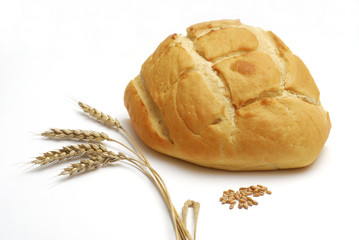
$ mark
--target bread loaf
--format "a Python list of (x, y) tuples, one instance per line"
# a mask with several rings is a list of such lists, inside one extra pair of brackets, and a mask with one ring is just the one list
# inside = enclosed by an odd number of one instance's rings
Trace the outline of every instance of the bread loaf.
[(141, 139), (150, 147), (165, 154), (196, 164), (213, 168), (236, 171), (284, 169), (308, 166), (317, 158), (327, 139), (331, 126), (329, 115), (323, 108), (319, 99), (319, 91), (310, 73), (305, 65), (274, 33), (243, 24), (238, 20), (221, 20), (196, 24), (188, 28), (186, 37), (176, 34), (171, 35), (164, 40), (142, 66), (140, 74), (128, 84), (123, 98), (134, 128)]

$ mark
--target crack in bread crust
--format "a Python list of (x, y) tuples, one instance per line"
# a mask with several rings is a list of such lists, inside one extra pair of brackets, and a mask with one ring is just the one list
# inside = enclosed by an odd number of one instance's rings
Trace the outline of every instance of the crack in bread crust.
[(230, 102), (230, 98), (228, 97), (230, 94), (228, 87), (224, 81), (218, 76), (217, 72), (212, 69), (212, 63), (203, 58), (196, 50), (195, 43), (192, 38), (185, 37), (181, 37), (180, 39), (183, 47), (192, 57), (195, 61), (195, 66), (193, 70), (198, 72), (204, 76), (204, 79), (208, 86), (219, 100), (224, 102), (226, 110), (225, 109), (226, 117), (232, 124), (233, 127), (235, 124), (234, 117), (235, 119), (235, 110)]
[(173, 141), (171, 137), (167, 126), (164, 120), (162, 113), (160, 109), (154, 101), (148, 90), (148, 88), (145, 80), (142, 75), (141, 73), (140, 75), (133, 80), (138, 93), (143, 102), (148, 113), (150, 118), (150, 120), (159, 134), (161, 136), (167, 140), (169, 142), (173, 144)]

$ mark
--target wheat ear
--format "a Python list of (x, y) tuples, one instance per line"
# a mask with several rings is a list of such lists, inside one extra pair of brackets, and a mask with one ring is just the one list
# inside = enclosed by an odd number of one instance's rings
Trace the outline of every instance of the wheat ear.
[(114, 127), (120, 129), (124, 129), (120, 123), (118, 119), (114, 118), (109, 115), (102, 112), (93, 107), (81, 102), (78, 102), (78, 105), (82, 108), (84, 112), (88, 113), (89, 115), (93, 117), (100, 122), (108, 126)]
[(72, 176), (76, 174), (87, 172), (87, 171), (94, 170), (100, 167), (105, 166), (110, 163), (111, 163), (122, 160), (123, 158), (124, 154), (116, 154), (112, 152), (98, 152), (88, 155), (89, 159), (86, 159), (82, 160), (78, 163), (74, 163), (72, 164), (61, 172), (60, 175), (68, 175)]
[(68, 167), (63, 170), (60, 174), (61, 175), (68, 175), (72, 176), (80, 173), (85, 172), (99, 168), (102, 164), (100, 161), (94, 161), (90, 159), (83, 159), (85, 160), (81, 160), (81, 162), (72, 164)]
[(86, 130), (68, 129), (59, 129), (53, 128), (48, 131), (42, 133), (41, 135), (46, 137), (53, 138), (71, 139), (74, 140), (83, 140), (101, 142), (99, 141), (109, 140), (109, 136), (106, 134), (102, 132), (90, 131)]
[(50, 151), (45, 153), (41, 156), (36, 157), (36, 159), (32, 161), (32, 163), (41, 165), (45, 165), (56, 161), (60, 161), (65, 159), (69, 159), (74, 157), (78, 157), (96, 152), (98, 153), (107, 151), (107, 149), (104, 145), (100, 144), (88, 143), (86, 144), (70, 145), (57, 150)]

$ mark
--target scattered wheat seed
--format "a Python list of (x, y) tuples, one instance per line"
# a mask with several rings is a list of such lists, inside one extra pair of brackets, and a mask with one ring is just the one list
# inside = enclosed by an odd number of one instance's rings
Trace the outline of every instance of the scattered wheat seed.
[(266, 191), (267, 189), (267, 187), (261, 185), (257, 185), (261, 191)]
[(243, 208), (247, 209), (252, 206), (254, 205), (258, 205), (258, 202), (252, 199), (250, 196), (253, 195), (253, 197), (257, 197), (262, 196), (266, 193), (271, 195), (271, 191), (269, 191), (267, 187), (258, 184), (257, 186), (251, 185), (252, 186), (246, 188), (244, 187), (240, 187), (238, 191), (235, 192), (231, 189), (228, 190), (223, 192), (223, 196), (220, 200), (223, 204), (227, 203), (230, 204), (230, 209), (233, 209), (234, 203), (235, 205), (238, 201), (238, 207), (239, 209)]

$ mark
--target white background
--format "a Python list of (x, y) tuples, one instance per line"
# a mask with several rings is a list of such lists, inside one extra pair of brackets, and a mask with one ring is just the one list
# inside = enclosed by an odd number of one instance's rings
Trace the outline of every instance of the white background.
[[(70, 142), (45, 140), (37, 135), (51, 127), (89, 129), (108, 132), (115, 138), (122, 139), (119, 135), (86, 118), (77, 108), (75, 100), (81, 100), (120, 119), (123, 124), (138, 141), (154, 167), (165, 180), (178, 212), (188, 198), (201, 202), (197, 239), (326, 239), (358, 239), (359, 196), (357, 187), (359, 163), (357, 136), (359, 132), (358, 100), (359, 10), (359, 1), (209, 1), (149, 1), (96, 0), (29, 1), (0, 1), (0, 234), (0, 240), (17, 239), (174, 239), (174, 232), (164, 202), (150, 181), (135, 169), (125, 165), (104, 168), (72, 179), (56, 176), (68, 163), (41, 168), (32, 167), (27, 163), (43, 152), (62, 147)], [(163, 39), (173, 33), (185, 33), (185, 29), (192, 24), (213, 19), (240, 19), (243, 23), (274, 31), (308, 66), (321, 92), (321, 101), (330, 114), (333, 126), (328, 140), (316, 163), (304, 169), (260, 172), (226, 172), (199, 167), (155, 152), (142, 144), (132, 129), (123, 101), (123, 92), (128, 82), (138, 74), (141, 65)], [(274, 192), (258, 199), (259, 205), (246, 210), (235, 209), (231, 211), (218, 200), (224, 190), (263, 183)]]

